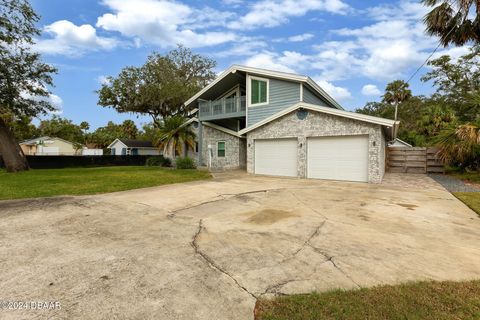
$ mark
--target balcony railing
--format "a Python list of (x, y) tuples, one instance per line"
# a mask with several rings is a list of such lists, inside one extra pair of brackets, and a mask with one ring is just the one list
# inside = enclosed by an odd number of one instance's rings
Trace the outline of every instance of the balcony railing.
[(199, 115), (201, 119), (210, 118), (208, 119), (217, 118), (224, 118), (241, 116), (245, 116), (246, 104), (246, 96), (240, 96), (242, 97), (224, 98), (218, 100), (210, 101), (199, 101)]

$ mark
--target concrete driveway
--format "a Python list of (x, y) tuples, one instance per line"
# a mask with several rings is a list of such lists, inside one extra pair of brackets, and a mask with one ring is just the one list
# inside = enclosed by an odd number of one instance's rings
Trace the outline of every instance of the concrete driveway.
[(243, 174), (223, 174), (213, 180), (86, 197), (70, 197), (10, 202), (0, 202), (0, 291), (2, 300), (19, 301), (59, 301), (61, 309), (46, 311), (30, 310), (14, 311), (0, 310), (0, 318), (129, 319), (252, 319), (256, 297), (326, 290), (333, 288), (355, 288), (417, 280), (460, 280), (480, 277), (480, 218), (431, 179), (423, 175), (388, 175), (382, 185), (248, 176)]

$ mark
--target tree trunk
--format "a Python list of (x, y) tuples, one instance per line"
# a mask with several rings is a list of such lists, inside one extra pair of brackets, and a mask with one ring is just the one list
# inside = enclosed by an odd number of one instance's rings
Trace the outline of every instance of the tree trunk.
[(29, 169), (28, 163), (24, 154), (18, 143), (16, 141), (13, 135), (2, 118), (0, 116), (0, 153), (3, 159), (7, 172), (15, 172), (24, 171)]

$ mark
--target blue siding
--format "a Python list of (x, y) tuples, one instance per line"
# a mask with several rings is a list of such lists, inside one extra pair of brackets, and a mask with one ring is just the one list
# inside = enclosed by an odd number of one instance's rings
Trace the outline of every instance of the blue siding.
[(247, 126), (250, 126), (289, 107), (300, 101), (300, 84), (298, 83), (273, 79), (269, 79), (269, 104), (258, 106), (250, 106), (247, 111), (248, 113), (248, 122)]
[(303, 94), (303, 102), (311, 104), (313, 104), (327, 107), (329, 106), (325, 101), (318, 97), (314, 94), (305, 86), (304, 85)]

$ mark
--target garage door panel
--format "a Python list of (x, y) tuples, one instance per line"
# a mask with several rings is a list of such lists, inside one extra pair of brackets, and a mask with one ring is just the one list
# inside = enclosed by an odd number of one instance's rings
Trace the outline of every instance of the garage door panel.
[(296, 139), (270, 139), (266, 140), (255, 140), (255, 173), (269, 175), (288, 176), (297, 177), (297, 152), (298, 144)]
[(329, 137), (309, 138), (307, 141), (307, 176), (310, 178), (340, 180), (355, 181), (362, 181), (366, 182), (368, 179), (368, 136), (338, 136), (334, 137)]

